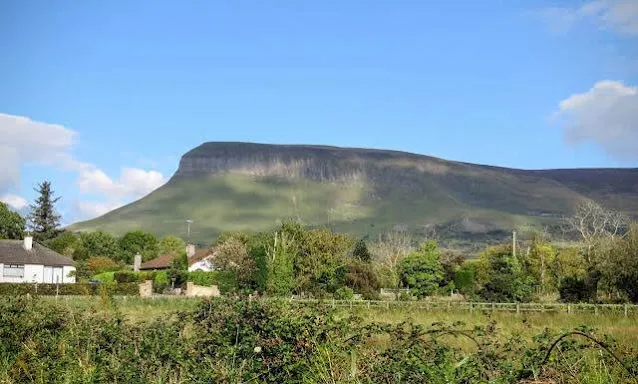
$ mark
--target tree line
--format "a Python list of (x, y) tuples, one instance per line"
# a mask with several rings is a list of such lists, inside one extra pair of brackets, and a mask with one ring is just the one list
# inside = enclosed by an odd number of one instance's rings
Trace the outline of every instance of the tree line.
[[(297, 221), (287, 221), (274, 230), (265, 232), (235, 232), (223, 233), (209, 245), (217, 268), (233, 274), (237, 290), (283, 296), (294, 294), (315, 297), (351, 298), (355, 292), (369, 299), (379, 298), (379, 288), (401, 288), (409, 290), (401, 299), (421, 299), (428, 296), (459, 293), (467, 299), (497, 302), (522, 302), (545, 299), (575, 302), (638, 302), (638, 227), (626, 216), (591, 202), (579, 204), (573, 215), (562, 220), (566, 230), (577, 234), (578, 241), (563, 245), (552, 241), (547, 233), (538, 233), (518, 245), (516, 252), (511, 243), (488, 247), (475, 258), (470, 259), (453, 251), (440, 248), (434, 240), (417, 243), (407, 230), (401, 228), (384, 233), (373, 242), (322, 228), (310, 228)], [(0, 238), (21, 238), (24, 225), (29, 225), (36, 240), (56, 251), (75, 260), (78, 278), (85, 279), (100, 272), (130, 269), (135, 254), (140, 253), (144, 262), (166, 253), (177, 252), (180, 256), (173, 265), (174, 271), (187, 269), (184, 240), (175, 236), (158, 237), (142, 230), (135, 230), (118, 237), (102, 230), (77, 234), (59, 229), (59, 218), (54, 209), (56, 199), (48, 181), (39, 185), (39, 194), (27, 220), (0, 204)]]

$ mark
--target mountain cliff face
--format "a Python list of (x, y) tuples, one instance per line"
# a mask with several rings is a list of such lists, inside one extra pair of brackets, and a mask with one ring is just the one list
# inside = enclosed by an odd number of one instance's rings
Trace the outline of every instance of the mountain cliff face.
[(418, 234), (435, 227), (441, 229), (438, 233), (451, 238), (472, 239), (479, 235), (498, 234), (505, 237), (511, 229), (556, 224), (558, 218), (570, 213), (576, 204), (586, 199), (593, 199), (604, 205), (638, 216), (638, 169), (520, 170), (455, 162), (415, 154), (393, 151), (306, 145), (279, 145), (213, 142), (203, 144), (183, 155), (177, 171), (166, 185), (140, 200), (93, 220), (75, 225), (77, 229), (103, 229), (120, 232), (139, 227), (163, 234), (183, 232), (183, 219), (195, 220), (193, 236), (202, 241), (210, 241), (219, 232), (227, 230), (265, 230), (288, 218), (296, 218), (315, 225), (328, 225), (336, 229), (371, 236), (400, 224)]
[(446, 162), (435, 158), (399, 152), (368, 149), (345, 149), (336, 147), (303, 145), (276, 145), (245, 143), (206, 143), (186, 153), (182, 158), (176, 176), (191, 177), (229, 172), (254, 176), (270, 176), (297, 179), (303, 178), (323, 182), (355, 180), (365, 177), (370, 178), (382, 177), (391, 165), (407, 165), (414, 171), (444, 171), (447, 167)]

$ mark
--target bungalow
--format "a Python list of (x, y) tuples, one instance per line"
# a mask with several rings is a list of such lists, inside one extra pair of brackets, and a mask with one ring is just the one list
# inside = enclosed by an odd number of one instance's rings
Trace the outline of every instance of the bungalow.
[[(199, 271), (211, 271), (216, 269), (212, 262), (216, 252), (215, 248), (203, 248), (196, 252), (194, 244), (187, 244), (186, 251), (188, 263), (188, 272)], [(138, 270), (165, 270), (170, 268), (173, 261), (179, 257), (178, 253), (174, 252), (170, 252), (141, 264)]]
[(32, 236), (28, 236), (21, 240), (0, 240), (0, 283), (75, 283), (73, 260), (64, 256), (33, 241)]
[(171, 252), (166, 254), (165, 254), (141, 264), (139, 268), (141, 270), (165, 270), (170, 268), (173, 261), (177, 259), (180, 256), (175, 252)]
[(205, 248), (191, 254), (188, 259), (188, 272), (199, 271), (204, 271), (208, 272), (216, 269), (216, 268), (213, 262), (216, 252), (216, 248)]

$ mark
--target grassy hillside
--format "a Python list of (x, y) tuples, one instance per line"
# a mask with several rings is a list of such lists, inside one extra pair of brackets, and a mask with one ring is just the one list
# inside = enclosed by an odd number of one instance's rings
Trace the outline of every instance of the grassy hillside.
[(542, 225), (556, 224), (559, 218), (570, 213), (577, 203), (591, 197), (605, 205), (634, 214), (638, 213), (638, 170), (573, 170), (527, 171), (460, 163), (400, 152), (322, 147), (284, 146), (232, 143), (207, 143), (186, 154), (182, 159), (178, 172), (167, 184), (142, 199), (93, 220), (72, 225), (72, 229), (81, 230), (103, 229), (120, 234), (129, 230), (143, 228), (159, 235), (172, 234), (186, 235), (186, 219), (194, 220), (191, 233), (192, 240), (207, 243), (224, 230), (266, 230), (289, 218), (299, 219), (311, 225), (323, 225), (354, 234), (372, 237), (397, 225), (402, 225), (417, 234), (430, 233), (433, 226), (447, 244), (466, 247), (474, 242), (498, 241), (506, 238), (512, 229), (537, 228)]

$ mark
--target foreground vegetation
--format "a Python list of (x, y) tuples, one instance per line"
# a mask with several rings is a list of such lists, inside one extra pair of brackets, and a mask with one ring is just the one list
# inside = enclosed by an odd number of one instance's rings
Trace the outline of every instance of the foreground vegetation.
[[(198, 382), (234, 383), (515, 383), (530, 381), (576, 383), (637, 383), (638, 357), (634, 349), (638, 344), (636, 319), (606, 319), (607, 323), (592, 317), (549, 315), (508, 316), (477, 314), (415, 313), (360, 310), (353, 312), (336, 311), (323, 306), (302, 305), (281, 301), (253, 301), (238, 299), (144, 301), (140, 299), (117, 299), (105, 296), (81, 302), (17, 297), (0, 299), (0, 382), (7, 383), (175, 383)], [(602, 332), (591, 326), (603, 326)], [(589, 325), (577, 326), (577, 321)]]

